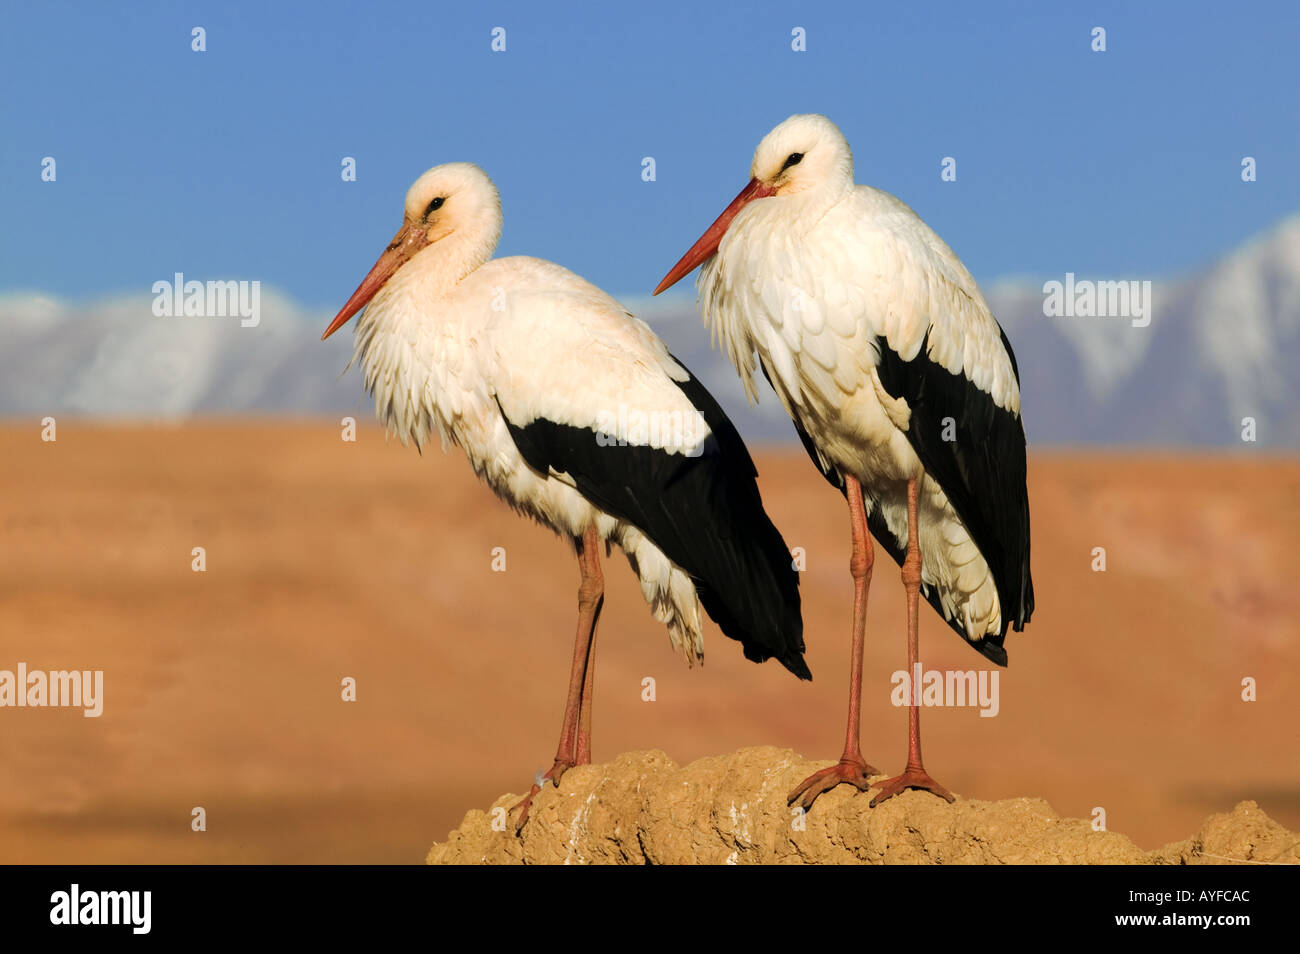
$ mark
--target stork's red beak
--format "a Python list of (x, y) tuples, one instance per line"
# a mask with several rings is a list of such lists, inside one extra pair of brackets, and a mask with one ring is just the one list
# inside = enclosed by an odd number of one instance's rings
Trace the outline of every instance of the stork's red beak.
[(401, 266), (426, 244), (427, 230), (425, 226), (406, 222), (323, 334), (321, 340), (325, 340), (364, 307)]
[(692, 247), (663, 279), (652, 294), (657, 295), (679, 281), (716, 252), (721, 241), (731, 222), (743, 207), (753, 200), (773, 195), (775, 190), (754, 177)]

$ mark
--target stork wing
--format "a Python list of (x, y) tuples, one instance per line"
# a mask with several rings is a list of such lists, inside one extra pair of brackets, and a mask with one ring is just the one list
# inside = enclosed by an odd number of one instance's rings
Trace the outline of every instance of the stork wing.
[[(904, 360), (879, 337), (880, 359), (877, 370), (882, 386), (893, 397), (906, 400), (911, 412), (906, 436), (928, 474), (939, 483), (994, 575), (1003, 617), (1003, 637), (1008, 624), (1021, 631), (1033, 612), (1034, 600), (1029, 559), (1030, 531), (1026, 476), (1026, 438), (1020, 415), (997, 406), (990, 394), (976, 386), (962, 374), (950, 372), (931, 358), (928, 333), (917, 356)], [(1009, 343), (999, 329), (1001, 341), (1014, 367), (1014, 357)]]
[[(1020, 415), (1019, 377), (1011, 347), (969, 272), (946, 244), (905, 203), (882, 191), (859, 185), (850, 199), (829, 214), (822, 227), (800, 236), (802, 255), (781, 254), (781, 245), (765, 246), (762, 271), (754, 270), (748, 301), (765, 303), (748, 311), (764, 360), (763, 367), (799, 428), (802, 415), (846, 403), (875, 374), (890, 397), (905, 399), (911, 414), (906, 435), (928, 474), (942, 487), (995, 577), (1004, 624), (1021, 630), (1033, 611), (1024, 430)], [(805, 448), (828, 480), (843, 491), (843, 482), (803, 432)], [(872, 533), (901, 561), (899, 544), (874, 511)], [(777, 300), (779, 287), (805, 290), (800, 300)], [(994, 640), (986, 640), (980, 650), (1006, 659)], [(962, 621), (952, 617), (950, 625), (965, 636)], [(939, 609), (937, 593), (930, 593), (931, 602)], [(795, 369), (792, 354), (803, 359)]]
[(801, 678), (812, 678), (805, 663), (798, 581), (788, 547), (762, 508), (754, 464), (736, 430), (713, 398), (646, 327), (612, 301), (552, 294), (544, 299), (513, 298), (509, 314), (493, 324), (492, 343), (502, 377), (494, 389), (505, 423), (522, 457), (533, 469), (569, 483), (598, 508), (637, 527), (672, 561), (692, 578), (705, 608), (726, 635), (742, 642), (746, 657), (758, 662), (774, 657)]

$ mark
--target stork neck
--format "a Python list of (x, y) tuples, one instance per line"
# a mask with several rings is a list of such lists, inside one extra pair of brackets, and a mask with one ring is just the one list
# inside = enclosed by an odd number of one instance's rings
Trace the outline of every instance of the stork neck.
[(853, 185), (851, 179), (847, 184), (837, 179), (825, 182), (803, 191), (779, 198), (788, 205), (783, 206), (791, 215), (787, 226), (798, 233), (812, 227), (833, 207), (852, 191)]
[(804, 194), (808, 197), (809, 208), (824, 211), (840, 201), (853, 190), (854, 186), (853, 178), (851, 173), (846, 177), (835, 177), (824, 182), (817, 187)]
[(469, 275), (492, 257), (499, 239), (501, 225), (499, 218), (478, 228), (461, 228), (418, 253), (403, 267), (396, 277), (404, 281), (417, 283), (426, 294), (441, 295), (448, 294)]

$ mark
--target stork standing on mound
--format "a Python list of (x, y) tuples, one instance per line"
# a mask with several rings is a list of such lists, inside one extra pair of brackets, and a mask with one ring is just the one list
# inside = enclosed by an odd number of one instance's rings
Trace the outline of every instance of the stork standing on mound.
[[(798, 581), (787, 546), (763, 510), (752, 460), (733, 426), (715, 401), (646, 325), (598, 288), (558, 265), (526, 256), (491, 260), (503, 224), (498, 192), (488, 176), (474, 164), (452, 163), (429, 169), (406, 195), (403, 226), (321, 337), (326, 338), (364, 307), (355, 332), (355, 352), (379, 417), (401, 441), (422, 448), (432, 432), (463, 449), (477, 475), (511, 507), (574, 541), (581, 576), (577, 634), (559, 745), (553, 767), (543, 776), (558, 785), (568, 767), (589, 762), (596, 623), (604, 601), (599, 545), (616, 544), (625, 552), (655, 618), (667, 626), (671, 643), (692, 665), (703, 656), (701, 604), (726, 635), (741, 642), (746, 657), (759, 663), (773, 657), (802, 680), (812, 678), (805, 663)], [(537, 784), (521, 802), (516, 827), (523, 827)]]
[(860, 755), (859, 724), (865, 614), (873, 563), (872, 535), (900, 565), (907, 598), (908, 676), (912, 690), (907, 768), (884, 783), (871, 805), (911, 787), (953, 799), (923, 768), (919, 732), (918, 599), (922, 594), (952, 628), (990, 661), (1006, 665), (1006, 629), (1022, 630), (1033, 610), (1024, 429), (1015, 354), (973, 279), (954, 253), (911, 209), (889, 193), (854, 183), (852, 154), (840, 130), (823, 115), (795, 115), (772, 130), (756, 148), (749, 183), (654, 291), (660, 293), (703, 263), (699, 283), (702, 314), (755, 400), (755, 356), (819, 470), (848, 500), (852, 541), (851, 572), (855, 583), (848, 730), (841, 762), (806, 779), (789, 796), (807, 809), (821, 793), (845, 781), (865, 792), (875, 771)]

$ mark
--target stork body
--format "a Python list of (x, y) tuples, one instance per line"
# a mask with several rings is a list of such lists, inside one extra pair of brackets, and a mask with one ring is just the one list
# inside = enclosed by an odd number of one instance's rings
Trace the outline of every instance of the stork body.
[[(838, 129), (823, 116), (793, 116), (766, 136), (755, 153), (750, 184), (656, 289), (663, 290), (701, 263), (700, 300), (705, 320), (756, 400), (754, 374), (762, 369), (821, 473), (847, 496), (850, 511), (855, 599), (849, 731), (841, 764), (808, 780), (791, 796), (809, 806), (819, 793), (845, 780), (865, 790), (872, 769), (860, 756), (858, 734), (862, 641), (875, 538), (902, 568), (909, 609), (909, 678), (916, 664), (916, 605), (922, 595), (956, 632), (992, 662), (1005, 666), (1007, 628), (1022, 629), (1033, 611), (1025, 453), (1018, 374), (1012, 349), (968, 270), (942, 240), (905, 204), (881, 190), (854, 184), (851, 151)], [(888, 783), (873, 803), (909, 786), (952, 797), (925, 773), (920, 756), (919, 711), (914, 703), (910, 713), (908, 770)]]
[[(692, 664), (703, 659), (702, 606), (753, 661), (775, 658), (801, 678), (811, 678), (804, 662), (798, 589), (788, 549), (763, 510), (751, 457), (720, 407), (649, 329), (604, 292), (559, 265), (525, 256), (491, 260), (502, 224), (498, 195), (489, 178), (473, 164), (435, 166), (408, 192), (404, 227), (326, 332), (326, 337), (365, 306), (355, 332), (356, 352), (380, 419), (403, 442), (422, 448), (433, 433), (464, 451), (475, 472), (504, 502), (574, 542), (581, 575), (578, 631), (559, 749), (548, 777), (557, 784), (566, 768), (589, 760), (595, 629), (604, 597), (598, 547), (615, 544), (625, 552), (655, 618), (666, 625), (672, 645)], [(517, 825), (522, 825), (536, 786), (523, 803)]]

